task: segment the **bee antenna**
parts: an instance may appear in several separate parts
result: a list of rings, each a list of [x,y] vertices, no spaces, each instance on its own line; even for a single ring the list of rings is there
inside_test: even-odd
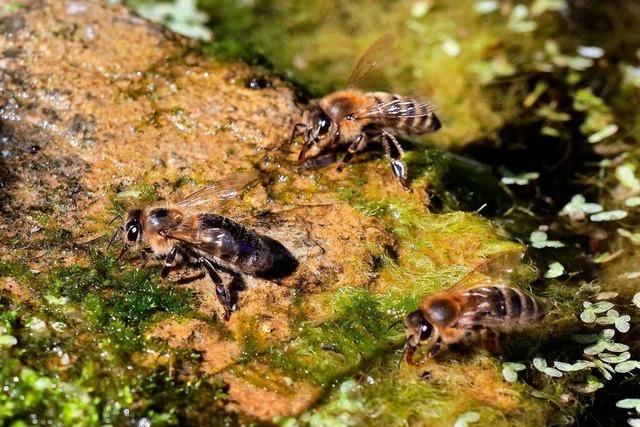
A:
[[[403,345],[403,350],[400,359],[399,359],[397,367],[400,368],[407,352],[408,348],[408,343],[405,343],[404,347]]]
[[[124,245],[118,256],[118,260],[120,261],[126,253],[128,249],[127,245]]]
[[[121,230],[117,229],[116,229],[109,240],[107,247],[105,252],[108,252],[111,246],[116,239],[119,233],[117,233]]]
[[[395,321],[387,328],[387,331],[389,331],[393,328],[399,324],[403,321],[403,319],[399,319]]]
[[[110,227],[116,219],[118,219],[122,220],[122,216],[120,214],[116,214],[109,222],[107,225],[107,227]]]

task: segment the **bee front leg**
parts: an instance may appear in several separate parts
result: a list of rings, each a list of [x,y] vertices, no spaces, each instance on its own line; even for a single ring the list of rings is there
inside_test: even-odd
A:
[[[169,253],[165,259],[165,263],[161,272],[161,277],[165,278],[169,275],[170,270],[178,264],[177,259],[178,252],[179,250],[178,246],[173,246]]]
[[[200,262],[206,270],[216,287],[216,295],[220,303],[223,307],[224,311],[224,320],[228,320],[232,312],[231,299],[230,294],[228,290],[224,285],[222,280],[211,261],[205,258],[200,258]]]
[[[293,127],[291,135],[289,142],[289,145],[292,145],[296,137],[301,134],[301,129],[303,128],[307,128],[307,125],[303,123],[296,123]]]
[[[368,143],[368,139],[366,138],[365,134],[358,134],[349,146],[347,152],[338,166],[337,171],[341,173],[345,166],[352,158],[354,154],[362,150],[366,147]]]
[[[427,352],[419,363],[420,364],[424,363],[427,360],[432,358],[440,351],[442,344],[441,340],[439,338],[433,345],[429,351]]]
[[[405,163],[401,159],[404,155],[404,151],[396,137],[392,134],[383,130],[382,133],[383,134],[382,141],[386,157],[389,158],[393,173],[396,179],[405,187],[407,187],[407,168]],[[392,143],[397,153],[397,157],[392,155],[391,145]]]

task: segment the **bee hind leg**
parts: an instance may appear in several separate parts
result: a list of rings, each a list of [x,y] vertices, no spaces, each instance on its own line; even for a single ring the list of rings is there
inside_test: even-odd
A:
[[[396,179],[405,187],[407,186],[407,180],[408,176],[406,164],[401,159],[404,155],[404,151],[396,137],[388,131],[382,130],[382,144],[385,152],[385,156],[389,158],[393,173]],[[392,145],[396,152],[396,156],[392,155]]]
[[[486,350],[493,354],[499,354],[501,351],[501,347],[499,341],[499,333],[491,329],[484,329],[482,332],[482,343]]]
[[[368,144],[368,140],[365,134],[358,134],[351,143],[348,148],[347,152],[338,166],[337,169],[338,172],[342,172],[346,164],[353,158],[354,154],[358,152],[363,150]]]
[[[222,279],[217,272],[212,262],[205,258],[201,258],[200,261],[202,265],[205,269],[214,283],[216,287],[216,295],[218,299],[224,310],[224,320],[228,320],[232,312],[231,298],[230,294],[228,290],[224,285]]]

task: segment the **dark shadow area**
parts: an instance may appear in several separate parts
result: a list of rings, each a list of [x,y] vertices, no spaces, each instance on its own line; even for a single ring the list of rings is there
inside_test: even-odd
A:
[[[273,264],[271,268],[258,274],[257,277],[270,280],[277,280],[288,276],[292,274],[297,270],[299,263],[288,249],[278,241],[266,236],[261,236],[262,240],[269,246],[274,260]]]

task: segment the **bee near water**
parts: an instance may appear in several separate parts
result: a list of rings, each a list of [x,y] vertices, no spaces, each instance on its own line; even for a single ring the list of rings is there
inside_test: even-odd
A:
[[[419,347],[423,347],[425,354],[423,361],[435,355],[444,347],[455,345],[469,347],[482,341],[489,352],[498,350],[500,333],[528,327],[542,319],[546,312],[542,303],[536,298],[509,284],[508,277],[524,254],[518,251],[501,254],[481,264],[465,276],[450,289],[425,297],[417,310],[407,315],[405,321],[407,341],[405,346],[407,363],[415,366],[414,356]],[[478,272],[486,274],[485,280],[480,283],[470,283],[468,279]]]
[[[125,244],[121,256],[131,247],[138,247],[144,263],[149,255],[156,259],[165,260],[161,276],[166,277],[171,270],[186,266],[196,267],[205,271],[215,285],[216,296],[223,308],[225,321],[229,318],[233,309],[232,295],[219,273],[223,272],[235,277],[245,274],[271,279],[282,277],[297,269],[297,262],[285,247],[278,242],[251,229],[233,220],[201,208],[209,201],[237,196],[257,182],[257,174],[239,173],[214,182],[176,203],[165,202],[128,210],[126,215],[123,231]]]
[[[381,59],[393,46],[393,37],[386,35],[377,40],[363,55],[358,62],[344,90],[332,93],[311,103],[303,113],[301,122],[294,125],[291,137],[292,143],[298,135],[304,136],[304,143],[299,155],[298,160],[304,168],[307,162],[312,162],[319,156],[346,146],[348,150],[337,167],[340,172],[354,155],[363,151],[373,142],[378,143],[382,146],[385,156],[389,160],[394,176],[403,186],[407,185],[408,173],[406,165],[403,161],[404,151],[398,140],[398,136],[417,136],[440,130],[441,124],[432,105],[422,100],[385,92],[366,92],[359,89],[377,68],[381,67]]]

